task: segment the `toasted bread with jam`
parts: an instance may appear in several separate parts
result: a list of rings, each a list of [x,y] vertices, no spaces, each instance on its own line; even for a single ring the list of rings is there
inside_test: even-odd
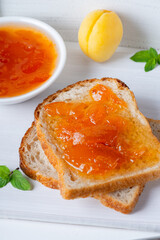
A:
[[[112,192],[137,185],[143,185],[148,181],[160,178],[160,144],[156,137],[152,133],[149,123],[143,115],[138,109],[134,95],[124,83],[116,79],[104,78],[102,79],[94,79],[82,81],[72,85],[50,96],[43,101],[43,103],[39,104],[35,111],[35,120],[38,138],[45,153],[45,154],[52,165],[57,170],[61,194],[66,199],[72,199],[80,197],[86,197],[95,194]],[[59,147],[59,143],[53,140],[52,135],[49,131],[50,125],[45,121],[44,114],[44,109],[45,105],[56,102],[67,103],[76,102],[83,103],[90,100],[89,91],[98,84],[105,86],[116,94],[117,98],[125,102],[126,106],[125,111],[123,114],[131,124],[132,129],[126,127],[125,139],[129,141],[132,137],[132,145],[134,152],[136,147],[141,147],[144,152],[136,161],[131,162],[124,166],[109,172],[107,176],[105,174],[102,179],[90,178],[88,176],[80,175],[78,171],[74,170],[69,165],[63,158],[63,151]],[[53,123],[52,129],[54,133],[54,121]]]

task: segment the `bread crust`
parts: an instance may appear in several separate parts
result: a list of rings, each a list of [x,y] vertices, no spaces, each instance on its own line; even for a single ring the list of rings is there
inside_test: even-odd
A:
[[[105,207],[108,207],[120,212],[124,214],[128,214],[132,212],[135,206],[136,205],[139,198],[143,191],[144,187],[144,186],[139,185],[136,190],[134,194],[134,197],[132,197],[132,201],[129,202],[129,204],[126,204],[121,202],[114,198],[111,195],[107,194],[106,193],[104,197],[101,193],[100,195],[96,194],[95,193],[94,198],[98,199]]]
[[[120,179],[117,182],[117,179],[111,180],[108,182],[100,184],[99,183],[94,185],[95,186],[82,187],[81,189],[77,189],[67,188],[64,179],[65,164],[62,164],[55,155],[53,150],[47,140],[41,129],[39,119],[39,115],[41,110],[46,103],[49,103],[53,101],[60,93],[68,91],[72,88],[78,85],[79,86],[83,86],[88,82],[98,81],[96,80],[98,79],[89,79],[91,80],[87,80],[76,83],[56,92],[55,94],[51,95],[44,100],[43,103],[39,104],[35,111],[35,120],[37,129],[37,133],[39,140],[41,143],[43,149],[50,162],[54,165],[58,173],[59,180],[60,184],[60,190],[63,197],[63,198],[68,199],[72,199],[80,197],[85,197],[98,192],[111,192],[130,187],[137,185],[143,185],[148,181],[154,180],[155,179],[160,178],[160,168],[154,169],[149,170],[145,172],[145,171],[140,174],[132,176],[124,177]],[[133,101],[137,110],[139,115],[143,118],[148,129],[151,133],[151,129],[148,122],[145,118],[142,113],[139,112],[135,99],[133,92],[129,90]],[[117,79],[108,78],[104,78],[100,80],[102,81],[102,82],[106,80],[111,81],[116,81],[118,84],[118,88],[121,89],[125,89],[125,88],[129,89],[126,84],[125,84],[121,81]]]
[[[26,175],[33,179],[38,181],[40,182],[44,185],[50,188],[57,189],[59,189],[59,184],[57,179],[53,179],[52,177],[48,177],[44,176],[31,168],[27,165],[25,157],[25,147],[27,143],[27,140],[29,136],[31,131],[35,124],[34,125],[34,121],[31,126],[27,131],[22,139],[19,150],[20,163],[20,167]]]

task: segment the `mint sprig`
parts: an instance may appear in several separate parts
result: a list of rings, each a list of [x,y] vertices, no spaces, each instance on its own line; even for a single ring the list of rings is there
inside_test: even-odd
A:
[[[10,182],[11,182],[12,186],[18,189],[23,190],[31,190],[31,184],[29,182],[22,174],[19,170],[19,168],[15,169],[14,171],[10,171],[9,168],[3,165],[1,166],[0,167],[0,188],[4,187],[5,186]]]
[[[140,51],[134,54],[130,59],[136,62],[146,62],[144,69],[146,73],[147,72],[152,70],[158,65],[156,64],[160,64],[160,53],[159,56],[156,50],[157,49],[152,48],[148,49],[150,50],[146,50]]]

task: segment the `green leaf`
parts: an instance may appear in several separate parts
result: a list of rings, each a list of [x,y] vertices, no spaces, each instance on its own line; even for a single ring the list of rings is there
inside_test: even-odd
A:
[[[149,60],[148,61],[145,65],[145,72],[147,72],[153,70],[156,66],[157,62],[155,58],[153,58]]]
[[[6,184],[7,186],[7,184],[9,181],[10,180],[8,176],[8,179],[6,179],[0,178],[0,188],[4,187]]]
[[[158,55],[157,51],[153,48],[150,48],[149,51],[151,58],[156,58],[157,60]]]
[[[0,176],[1,178],[5,178],[10,174],[10,170],[8,169],[9,168],[3,165],[1,165],[0,168]]]
[[[18,189],[23,190],[31,190],[31,184],[29,182],[22,174],[19,170],[14,170],[12,175],[11,178],[11,182],[12,186]]]
[[[10,171],[7,167],[2,165],[1,167],[0,165],[0,188],[4,187],[10,180],[10,175],[9,177]]]
[[[160,63],[160,53],[157,58],[157,61],[159,65]]]
[[[142,50],[144,51],[140,51],[134,54],[130,59],[136,62],[146,62],[151,58],[150,54],[150,50]]]

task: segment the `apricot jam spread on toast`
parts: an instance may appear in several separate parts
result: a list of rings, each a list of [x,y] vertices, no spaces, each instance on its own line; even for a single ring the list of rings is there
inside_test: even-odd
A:
[[[127,107],[127,103],[116,95],[110,88],[100,84],[97,84],[90,90],[89,95],[90,100],[85,102],[54,102],[44,106],[44,120],[47,124],[48,130],[53,142],[60,147],[62,156],[60,157],[64,159],[71,169],[82,175],[92,177],[100,177],[113,174],[117,171],[124,173],[128,169],[136,169],[137,164],[140,164],[142,168],[150,158],[146,159],[146,154],[155,154],[155,159],[157,159],[155,151],[150,148],[148,144],[144,144],[146,137],[148,137],[144,127],[137,122],[137,120],[132,117]],[[151,132],[148,133],[152,136]]]

